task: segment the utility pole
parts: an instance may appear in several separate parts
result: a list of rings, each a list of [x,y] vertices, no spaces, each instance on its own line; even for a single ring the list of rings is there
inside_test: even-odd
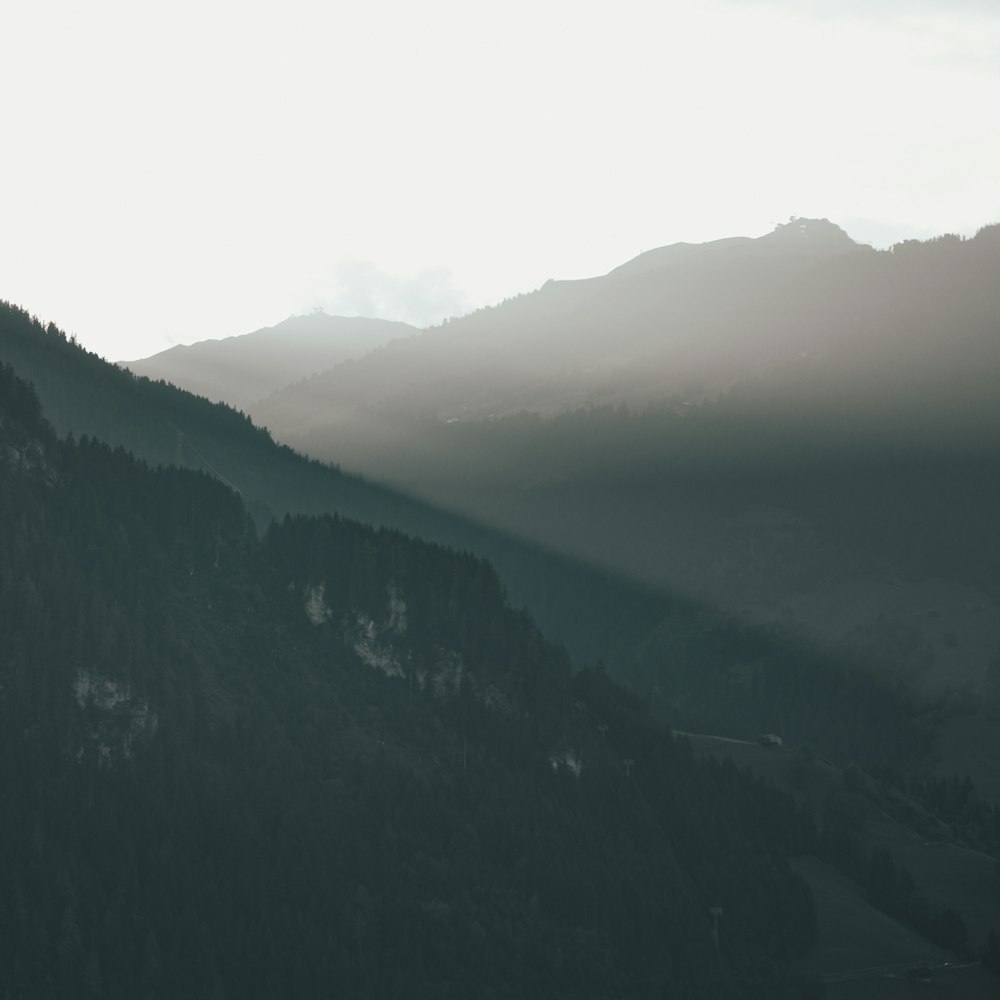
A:
[[[720,956],[719,928],[719,918],[723,912],[721,907],[714,906],[710,908],[710,913],[713,918],[713,925],[712,934],[715,951],[717,956]]]

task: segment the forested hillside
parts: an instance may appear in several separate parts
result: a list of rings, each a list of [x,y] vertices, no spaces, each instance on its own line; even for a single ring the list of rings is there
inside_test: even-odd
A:
[[[597,671],[571,672],[566,656],[505,602],[499,580],[484,561],[335,518],[285,520],[259,540],[240,497],[204,473],[155,469],[89,438],[61,443],[43,420],[36,397],[6,367],[0,371],[0,726],[0,983],[11,997],[362,995],[368,997],[798,996],[809,987],[789,975],[785,962],[809,949],[815,929],[810,897],[786,860],[811,844],[811,820],[792,799],[727,766],[697,761],[630,697]],[[718,947],[713,943],[712,906],[726,913]]]
[[[648,588],[446,513],[277,446],[247,418],[226,407],[125,372],[72,344],[55,326],[43,327],[22,310],[5,305],[0,311],[0,356],[35,384],[49,417],[61,433],[94,436],[124,447],[151,463],[186,465],[210,474],[238,491],[259,528],[286,513],[334,513],[393,528],[488,558],[495,565],[515,607],[526,607],[548,635],[565,644],[578,663],[604,662],[610,674],[647,693],[656,715],[682,728],[750,734],[778,730],[794,743],[807,740],[839,760],[926,761],[936,715],[917,712],[907,693],[858,670],[849,656],[833,658],[776,631],[750,627],[688,599]]]

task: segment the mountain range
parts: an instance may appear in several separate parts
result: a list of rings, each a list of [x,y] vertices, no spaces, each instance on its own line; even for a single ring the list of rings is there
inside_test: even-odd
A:
[[[252,409],[254,420],[316,455],[330,450],[323,441],[335,429],[353,461],[353,442],[399,434],[406,421],[441,424],[492,420],[526,412],[548,417],[590,406],[670,407],[679,412],[722,398],[756,397],[826,425],[828,435],[842,435],[859,408],[889,424],[875,438],[891,445],[906,443],[909,432],[947,443],[977,430],[986,415],[996,416],[990,386],[1000,364],[993,323],[999,296],[994,278],[1000,256],[1000,227],[985,227],[971,240],[946,237],[878,252],[856,243],[829,221],[798,219],[759,239],[724,240],[697,246],[682,244],[648,252],[602,277],[572,282],[549,282],[539,290],[396,343],[279,392]]]
[[[394,343],[287,387],[251,408],[253,419],[289,445],[480,523],[604,570],[654,592],[700,601],[746,624],[778,628],[837,658],[860,659],[890,681],[961,707],[939,745],[944,767],[972,768],[978,782],[1000,794],[1000,754],[970,753],[969,727],[991,746],[1000,660],[1000,592],[993,567],[1000,558],[998,412],[1000,227],[987,225],[970,240],[947,236],[877,251],[856,242],[829,220],[794,219],[764,237],[668,246],[642,254],[601,278],[547,284],[537,291]],[[660,678],[636,670],[639,686],[664,689]]]
[[[404,413],[442,421],[496,418],[526,410],[550,415],[588,404],[638,403],[667,396],[690,402],[722,390],[741,377],[810,349],[814,340],[816,298],[802,304],[811,316],[807,322],[790,292],[795,286],[807,288],[832,267],[834,278],[819,281],[814,295],[837,294],[829,284],[873,254],[827,220],[796,220],[759,239],[730,239],[702,245],[678,244],[643,254],[602,277],[572,281],[550,281],[538,290],[423,332],[419,337],[372,353],[356,364],[319,374],[294,390],[276,394],[254,410],[254,417],[284,438],[302,439],[308,432],[361,418],[389,420]]]
[[[345,989],[368,996],[465,997],[567,996],[813,997],[880,972],[845,970],[866,956],[944,979],[972,999],[992,995],[992,975],[966,959],[980,940],[983,962],[1000,968],[987,886],[929,897],[892,855],[915,834],[964,838],[932,854],[931,880],[1000,837],[1000,810],[986,808],[968,786],[850,768],[729,739],[721,759],[662,729],[639,701],[594,669],[577,669],[507,602],[499,579],[483,560],[335,517],[285,518],[260,537],[240,496],[212,475],[173,467],[155,469],[88,436],[57,438],[33,389],[0,364],[0,733],[1,844],[0,981],[10,995],[284,996]],[[757,746],[753,770],[781,775],[781,789],[735,766],[728,752]],[[863,928],[860,943],[838,923],[845,915]],[[66,342],[56,330],[33,327],[34,335]]]
[[[874,252],[824,220],[793,220],[765,238],[662,248],[590,282],[556,283],[496,308],[393,342],[301,381],[263,402],[307,414],[308,441],[340,444],[338,461],[384,483],[299,455],[234,408],[107,363],[16,307],[0,305],[0,796],[0,984],[11,996],[316,995],[335,987],[362,996],[866,996],[888,984],[907,997],[931,977],[955,996],[993,996],[1000,960],[996,891],[1000,811],[996,789],[998,471],[992,435],[996,229]],[[282,333],[223,341],[212,350],[245,358],[215,384],[251,394],[266,365],[255,346],[305,328],[291,320]]]

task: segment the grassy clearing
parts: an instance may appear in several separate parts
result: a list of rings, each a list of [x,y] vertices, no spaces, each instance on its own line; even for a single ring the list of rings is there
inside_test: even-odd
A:
[[[830,997],[910,997],[916,988],[920,996],[1000,996],[997,979],[981,969],[981,975],[953,970],[935,976],[930,984],[887,979],[886,974],[902,974],[901,966],[938,966],[959,960],[867,904],[862,887],[818,859],[803,859],[795,865],[814,891],[819,921],[819,944],[803,967],[824,978],[869,969],[884,969],[886,973],[871,972],[872,982],[830,983]],[[1000,875],[994,858],[950,841],[948,828],[932,820],[917,804],[906,801],[918,830],[891,817],[867,797],[856,794],[848,797],[857,814],[869,847],[887,849],[897,864],[911,872],[922,894],[937,908],[952,908],[963,916],[973,948],[981,947],[991,926],[1000,931]],[[829,796],[844,800],[846,793],[843,773],[819,758],[804,767],[799,752],[704,734],[687,735],[697,754],[725,757],[812,802],[815,814],[820,817]],[[993,992],[982,993],[978,982],[984,975]]]
[[[956,844],[929,841],[896,823],[884,821],[867,823],[866,833],[872,845],[888,849],[897,862],[911,872],[924,894],[932,904],[942,908],[951,908],[962,914],[973,946],[982,946],[991,925],[1000,932],[1000,879],[994,858]]]
[[[862,889],[854,882],[824,862],[814,858],[796,860],[794,867],[812,889],[817,909],[819,931],[817,947],[802,964],[805,971],[824,977],[866,970],[902,966],[942,965],[956,960],[953,955],[931,944],[915,933],[874,908],[865,901]]]

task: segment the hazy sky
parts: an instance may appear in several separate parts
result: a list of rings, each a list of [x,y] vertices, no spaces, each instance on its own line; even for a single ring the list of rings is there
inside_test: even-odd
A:
[[[905,237],[963,232],[1000,217],[1000,3],[969,0],[727,0],[633,2],[422,0],[184,2],[4,0],[0,90],[3,132],[0,160],[0,295],[63,327],[110,359],[142,357],[175,343],[242,333],[314,307],[425,323],[535,287],[548,278],[600,274],[644,250],[676,241],[761,234],[792,215],[830,217],[856,238],[882,247]]]

